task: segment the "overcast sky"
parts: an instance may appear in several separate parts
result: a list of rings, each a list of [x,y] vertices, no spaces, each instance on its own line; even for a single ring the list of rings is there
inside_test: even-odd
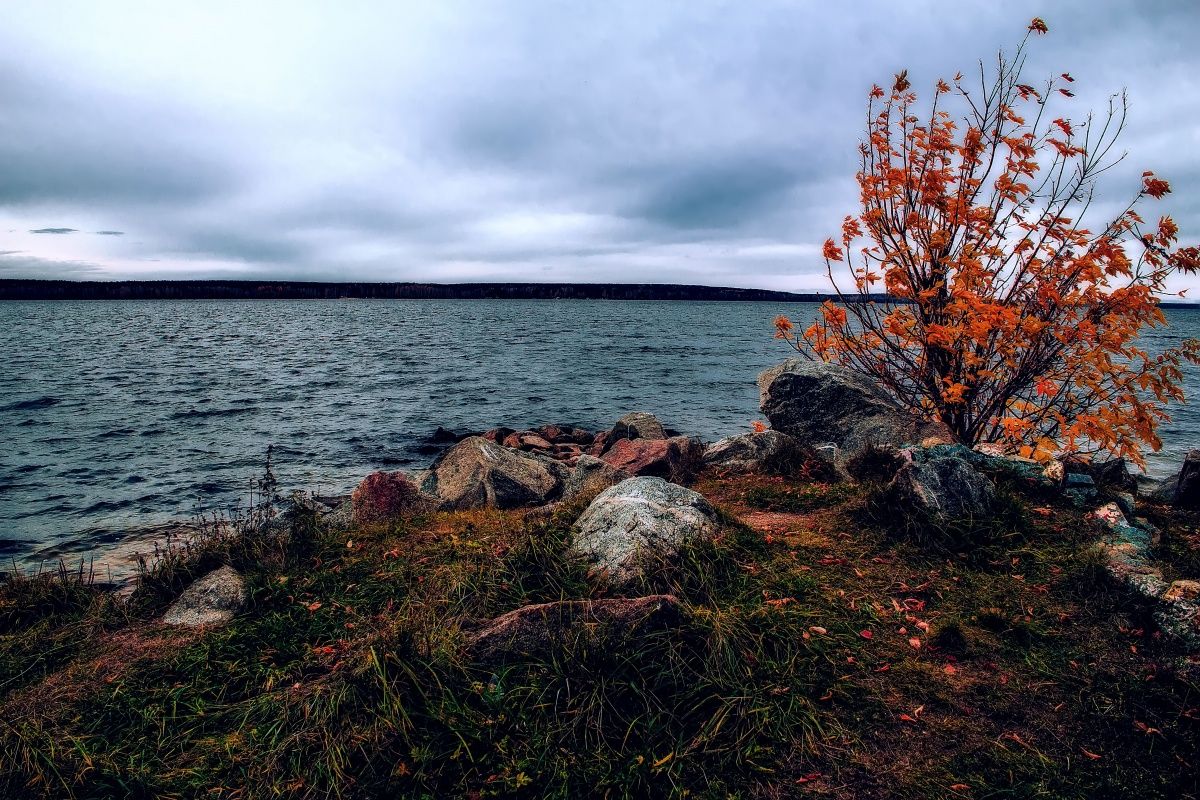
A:
[[[633,2],[216,2],[40,2],[6,3],[0,42],[0,277],[91,278],[270,277],[319,280],[671,282],[803,290],[826,288],[818,246],[856,206],[856,144],[861,137],[866,92],[905,67],[919,90],[1018,42],[1031,16],[1044,16],[1052,32],[1034,42],[1027,73],[1031,83],[1066,70],[1077,78],[1077,95],[1062,112],[1077,119],[1125,86],[1133,107],[1122,145],[1130,156],[1102,185],[1113,202],[1135,192],[1143,168],[1170,179],[1176,191],[1145,214],[1173,213],[1189,241],[1200,239],[1200,3],[1097,0],[1074,2]]]

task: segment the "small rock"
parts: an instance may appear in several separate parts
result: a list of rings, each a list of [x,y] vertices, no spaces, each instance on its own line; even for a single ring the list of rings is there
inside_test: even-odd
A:
[[[631,475],[646,475],[664,478],[676,483],[686,483],[696,476],[703,463],[704,445],[698,438],[681,436],[668,439],[619,439],[600,457],[615,468]]]
[[[952,457],[936,457],[910,461],[899,469],[888,488],[889,493],[902,505],[936,517],[955,518],[971,518],[986,517],[992,512],[995,499],[995,487],[988,478],[978,472],[965,460]]]
[[[164,614],[161,620],[163,624],[193,627],[226,624],[246,603],[245,581],[237,571],[227,565],[210,572],[189,586],[171,605]]]
[[[1128,517],[1134,516],[1135,510],[1135,499],[1133,495],[1127,492],[1118,492],[1113,495],[1114,500],[1123,513]]]
[[[681,603],[672,595],[652,595],[647,597],[553,602],[522,607],[494,619],[476,630],[467,632],[465,649],[469,658],[477,663],[496,665],[527,658],[551,659],[564,652],[572,654],[578,646],[583,645],[594,650],[605,650],[631,646],[633,639],[658,631],[678,627],[685,617]]]
[[[512,429],[507,427],[500,426],[491,429],[481,434],[482,438],[498,443],[503,443],[506,438],[516,432]]]
[[[1095,503],[1098,497],[1094,479],[1089,474],[1079,473],[1067,473],[1064,480],[1063,496],[1070,501],[1077,507],[1084,508]]]
[[[1169,587],[1163,580],[1161,571],[1150,564],[1151,534],[1143,528],[1130,524],[1116,503],[1108,503],[1093,512],[1093,516],[1099,521],[1104,529],[1104,534],[1097,546],[1105,560],[1105,568],[1111,577],[1145,599],[1159,599]]]
[[[592,559],[598,569],[606,572],[615,583],[624,583],[644,573],[646,565],[674,558],[687,542],[714,536],[720,531],[720,522],[716,511],[702,495],[656,477],[642,476],[628,479],[602,492],[588,507],[576,522],[573,540],[574,548]]]
[[[839,477],[833,461],[824,454],[803,444],[793,437],[775,430],[766,430],[726,438],[708,446],[704,454],[704,465],[723,472],[734,473],[758,473],[791,476],[807,472],[815,480],[832,481]]]
[[[390,472],[377,471],[366,476],[358,485],[351,496],[351,505],[354,521],[359,524],[368,524],[392,520],[408,514],[427,510],[433,505],[433,499],[422,494],[413,480],[402,471]]]
[[[631,412],[620,418],[615,424],[606,438],[606,448],[611,448],[617,441],[631,439],[663,440],[669,438],[663,424],[654,416],[644,412]]]

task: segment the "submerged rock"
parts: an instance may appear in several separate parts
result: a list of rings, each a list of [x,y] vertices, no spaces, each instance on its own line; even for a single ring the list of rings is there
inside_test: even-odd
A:
[[[469,658],[477,663],[498,664],[525,658],[553,658],[556,653],[571,653],[581,646],[597,649],[607,649],[630,646],[631,639],[678,626],[684,618],[684,611],[678,600],[670,595],[652,595],[647,597],[553,602],[522,607],[494,619],[474,631],[467,632],[465,649]]]
[[[667,439],[619,439],[601,458],[615,468],[631,475],[645,475],[659,477],[678,483],[690,482],[702,466],[704,454],[704,445],[698,438],[680,436]]]
[[[953,442],[954,438],[948,428],[939,422],[926,421],[902,408],[870,379],[837,365],[800,359],[791,359],[761,373],[758,380],[761,409],[775,429],[812,445],[831,443],[838,447],[843,457],[849,459],[867,445],[896,446],[930,440]]]
[[[163,624],[193,627],[224,624],[230,621],[246,603],[246,590],[244,578],[231,567],[227,565],[210,572],[187,588],[171,605],[160,620]]]
[[[936,517],[966,519],[986,517],[992,513],[995,500],[995,488],[991,480],[974,469],[968,461],[957,457],[943,456],[911,460],[899,469],[888,488],[889,493],[903,507]]]
[[[547,503],[557,498],[568,473],[566,466],[551,459],[508,449],[481,437],[469,437],[444,453],[434,462],[421,485],[422,491],[434,497],[441,510],[460,510],[484,507],[506,509]]]
[[[767,430],[728,437],[708,446],[704,453],[704,465],[723,472],[734,473],[755,473],[791,476],[807,471],[814,480],[835,480],[838,476],[833,456],[827,452],[821,452],[802,443],[794,437],[776,430]]]
[[[573,539],[575,549],[587,556],[616,583],[626,582],[642,574],[646,566],[674,558],[687,542],[714,536],[720,531],[720,522],[716,511],[702,495],[656,477],[634,477],[604,491],[593,501],[576,522]]]

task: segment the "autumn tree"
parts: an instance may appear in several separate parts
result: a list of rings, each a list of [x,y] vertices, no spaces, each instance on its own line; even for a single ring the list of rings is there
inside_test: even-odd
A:
[[[825,302],[813,324],[800,331],[785,316],[776,320],[776,335],[812,357],[841,364],[873,378],[902,404],[948,425],[964,442],[1001,441],[1032,457],[1102,449],[1143,464],[1143,446],[1160,447],[1156,431],[1169,401],[1182,401],[1181,366],[1200,360],[1200,343],[1193,340],[1159,353],[1148,352],[1139,335],[1166,322],[1158,303],[1172,275],[1195,272],[1200,264],[1197,248],[1177,246],[1178,228],[1169,216],[1149,226],[1135,208],[1146,198],[1157,199],[1171,191],[1167,182],[1147,171],[1121,211],[1094,225],[1096,179],[1125,157],[1112,149],[1126,122],[1125,94],[1111,96],[1106,113],[1075,118],[1061,109],[1070,103],[1074,78],[1065,72],[1036,86],[1021,81],[1030,37],[1048,32],[1044,21],[1035,18],[1012,58],[999,54],[994,72],[980,64],[978,85],[968,88],[960,73],[951,83],[939,80],[923,113],[905,72],[896,75],[890,91],[872,87],[858,175],[862,211],[845,219],[840,240],[824,242],[824,261],[840,302]],[[887,298],[868,303],[853,295],[882,292]]]

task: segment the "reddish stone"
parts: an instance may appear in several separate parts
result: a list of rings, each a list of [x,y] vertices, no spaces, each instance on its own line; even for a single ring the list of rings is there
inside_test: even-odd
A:
[[[546,439],[553,442],[564,434],[564,430],[558,426],[554,425],[545,425],[533,430]]]
[[[554,447],[550,442],[535,433],[529,432],[518,434],[519,448],[523,450],[550,450]]]
[[[609,434],[606,430],[595,435],[591,444],[585,452],[590,455],[599,456],[603,453]]]
[[[632,475],[646,475],[660,477],[677,482],[689,481],[698,472],[703,460],[704,445],[698,440],[690,437],[679,436],[668,439],[620,439],[600,458],[607,463]]]
[[[501,426],[489,430],[482,434],[482,438],[498,443],[502,443],[510,435],[514,433],[513,429]]]

